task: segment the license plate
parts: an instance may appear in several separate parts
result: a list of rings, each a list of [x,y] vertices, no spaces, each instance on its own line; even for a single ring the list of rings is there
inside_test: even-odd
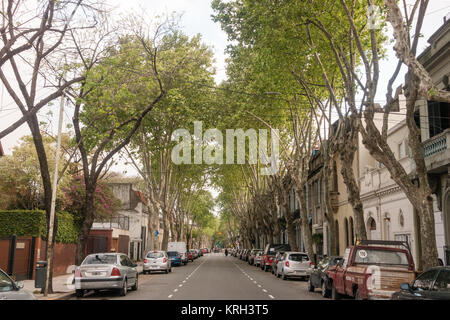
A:
[[[152,265],[151,268],[158,268],[158,266],[156,265]]]
[[[105,274],[102,272],[92,272],[91,275],[96,276],[101,276]]]

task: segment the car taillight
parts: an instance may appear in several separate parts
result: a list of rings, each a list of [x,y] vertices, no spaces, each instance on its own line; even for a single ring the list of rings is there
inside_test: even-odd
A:
[[[310,262],[309,265],[310,269],[312,266],[312,262]]]
[[[181,259],[181,256],[178,256],[178,259]]]
[[[163,261],[163,263],[166,263],[167,262],[167,258],[164,258]]]
[[[119,270],[120,269],[114,268],[113,267],[111,274],[111,276],[121,276],[121,274]]]
[[[288,267],[290,266],[289,261],[286,261],[285,266]]]
[[[78,278],[82,277],[81,270],[80,269],[76,269],[75,273],[75,277],[79,277]]]
[[[144,263],[147,263],[147,259],[144,259]]]

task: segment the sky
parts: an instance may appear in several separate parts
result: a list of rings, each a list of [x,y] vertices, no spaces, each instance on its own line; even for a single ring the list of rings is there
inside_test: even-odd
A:
[[[182,14],[181,22],[181,26],[184,32],[190,36],[193,36],[199,33],[202,35],[203,42],[212,47],[215,55],[216,82],[219,83],[226,78],[226,66],[225,61],[226,57],[224,51],[227,45],[227,36],[221,29],[219,24],[215,24],[210,18],[213,13],[210,0],[169,0],[165,1],[157,0],[108,0],[108,3],[117,8],[118,12],[142,12],[143,8],[149,16],[168,14],[175,12]],[[423,34],[424,36],[419,43],[418,52],[422,52],[428,45],[427,41],[432,34],[443,24],[443,16],[450,14],[450,1],[446,0],[430,0],[428,11],[424,21]],[[0,130],[5,128],[20,117],[20,113],[12,102],[10,97],[4,89],[2,84],[0,84]],[[382,99],[386,85],[392,72],[396,66],[397,60],[392,49],[388,50],[388,59],[381,63],[380,88],[380,99]],[[21,137],[30,133],[27,125],[24,125],[12,133],[1,140],[6,154],[11,154],[13,148]],[[117,170],[122,171],[126,170],[128,175],[135,175],[134,169],[120,165]],[[67,113],[64,118],[66,124],[70,123],[70,119]],[[403,74],[397,78],[400,82],[404,79]],[[54,123],[57,124],[56,120],[57,112],[54,112]],[[409,0],[406,2],[410,3],[413,1]]]

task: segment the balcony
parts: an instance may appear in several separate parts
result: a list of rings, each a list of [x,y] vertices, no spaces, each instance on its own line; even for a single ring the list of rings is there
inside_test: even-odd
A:
[[[447,171],[447,167],[450,163],[450,128],[437,135],[431,138],[423,143],[425,162],[429,172],[432,173],[442,173]]]
[[[121,215],[120,215],[112,217],[109,221],[95,221],[93,225],[94,230],[95,229],[116,229],[120,230],[129,231],[129,217]]]

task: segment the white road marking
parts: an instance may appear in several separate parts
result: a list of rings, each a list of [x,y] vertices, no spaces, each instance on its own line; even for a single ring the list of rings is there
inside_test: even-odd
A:
[[[174,292],[178,292],[178,289],[174,289]]]
[[[261,290],[266,293],[269,292],[265,289]]]
[[[271,299],[275,299],[276,298],[271,295],[268,295]]]
[[[257,286],[260,288],[263,286],[259,285]]]
[[[173,296],[174,295],[169,295],[168,298],[172,298]]]
[[[182,287],[184,285],[180,284],[179,287]]]

